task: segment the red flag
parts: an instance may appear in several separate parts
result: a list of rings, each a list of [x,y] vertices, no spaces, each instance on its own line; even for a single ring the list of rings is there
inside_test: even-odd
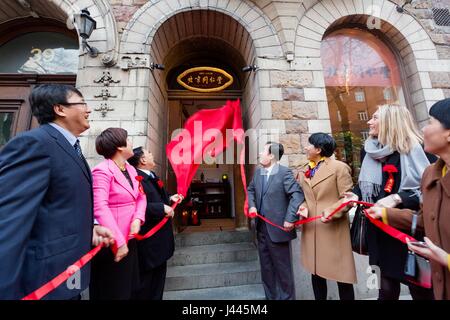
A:
[[[244,132],[242,125],[242,119],[239,100],[234,101],[227,101],[223,107],[215,109],[205,109],[197,112],[187,120],[184,127],[166,146],[166,154],[171,164],[177,179],[177,191],[185,197],[190,184],[199,166],[203,161],[203,156],[216,156],[225,150],[229,145],[226,130],[233,129],[233,135],[231,138],[241,143],[243,142]]]

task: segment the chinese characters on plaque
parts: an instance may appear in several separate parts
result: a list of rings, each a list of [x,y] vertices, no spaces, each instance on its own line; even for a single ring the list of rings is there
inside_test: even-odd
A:
[[[221,69],[210,67],[195,67],[197,68],[192,68],[185,71],[177,77],[177,82],[185,88],[192,91],[201,92],[215,92],[223,90],[229,86],[233,83],[233,77],[225,71]]]

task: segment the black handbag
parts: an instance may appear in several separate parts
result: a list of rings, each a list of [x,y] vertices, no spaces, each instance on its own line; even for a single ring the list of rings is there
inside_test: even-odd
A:
[[[406,280],[418,286],[426,288],[432,288],[431,266],[429,261],[423,257],[420,256],[409,250],[404,271]],[[413,214],[411,229],[411,234],[414,238],[416,232],[417,222],[417,213]]]
[[[363,207],[360,205],[358,205],[354,216],[350,231],[352,250],[357,253],[362,255],[366,255],[368,254],[367,226],[368,220],[363,211]]]

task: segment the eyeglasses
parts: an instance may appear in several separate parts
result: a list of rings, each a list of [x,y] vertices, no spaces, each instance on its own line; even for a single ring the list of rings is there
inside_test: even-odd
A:
[[[71,103],[59,103],[60,105],[67,106],[77,105],[81,105],[85,108],[87,107],[87,103],[85,102],[75,102]]]

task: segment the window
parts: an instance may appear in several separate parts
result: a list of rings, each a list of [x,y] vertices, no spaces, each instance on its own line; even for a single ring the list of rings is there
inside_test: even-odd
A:
[[[368,121],[368,115],[366,111],[359,111],[358,114],[359,120],[362,121]]]
[[[384,99],[387,101],[385,102],[390,102],[392,98],[392,96],[390,88],[385,88],[383,91]]]
[[[340,114],[339,118],[331,117],[331,129],[337,144],[336,158],[347,163],[353,168],[354,178],[356,178],[360,164],[360,151],[364,141],[368,136],[368,127],[367,122],[376,109],[378,105],[389,103],[400,103],[405,104],[404,96],[401,84],[400,70],[395,56],[388,46],[381,40],[370,32],[354,28],[344,28],[331,33],[322,40],[321,47],[321,58],[324,69],[324,75],[328,105],[330,114]]]
[[[0,111],[0,148],[8,142],[12,135],[14,119],[14,113],[12,112],[4,112]]]
[[[0,73],[23,73],[46,74],[76,74],[78,69],[79,51],[79,47],[76,40],[66,35],[55,32],[33,32],[21,35],[0,46],[0,57],[2,57],[0,64]]]
[[[365,100],[365,96],[363,91],[356,91],[355,94],[355,101],[358,102],[364,102]]]
[[[369,138],[369,131],[362,131],[361,134],[362,138],[364,141]]]

